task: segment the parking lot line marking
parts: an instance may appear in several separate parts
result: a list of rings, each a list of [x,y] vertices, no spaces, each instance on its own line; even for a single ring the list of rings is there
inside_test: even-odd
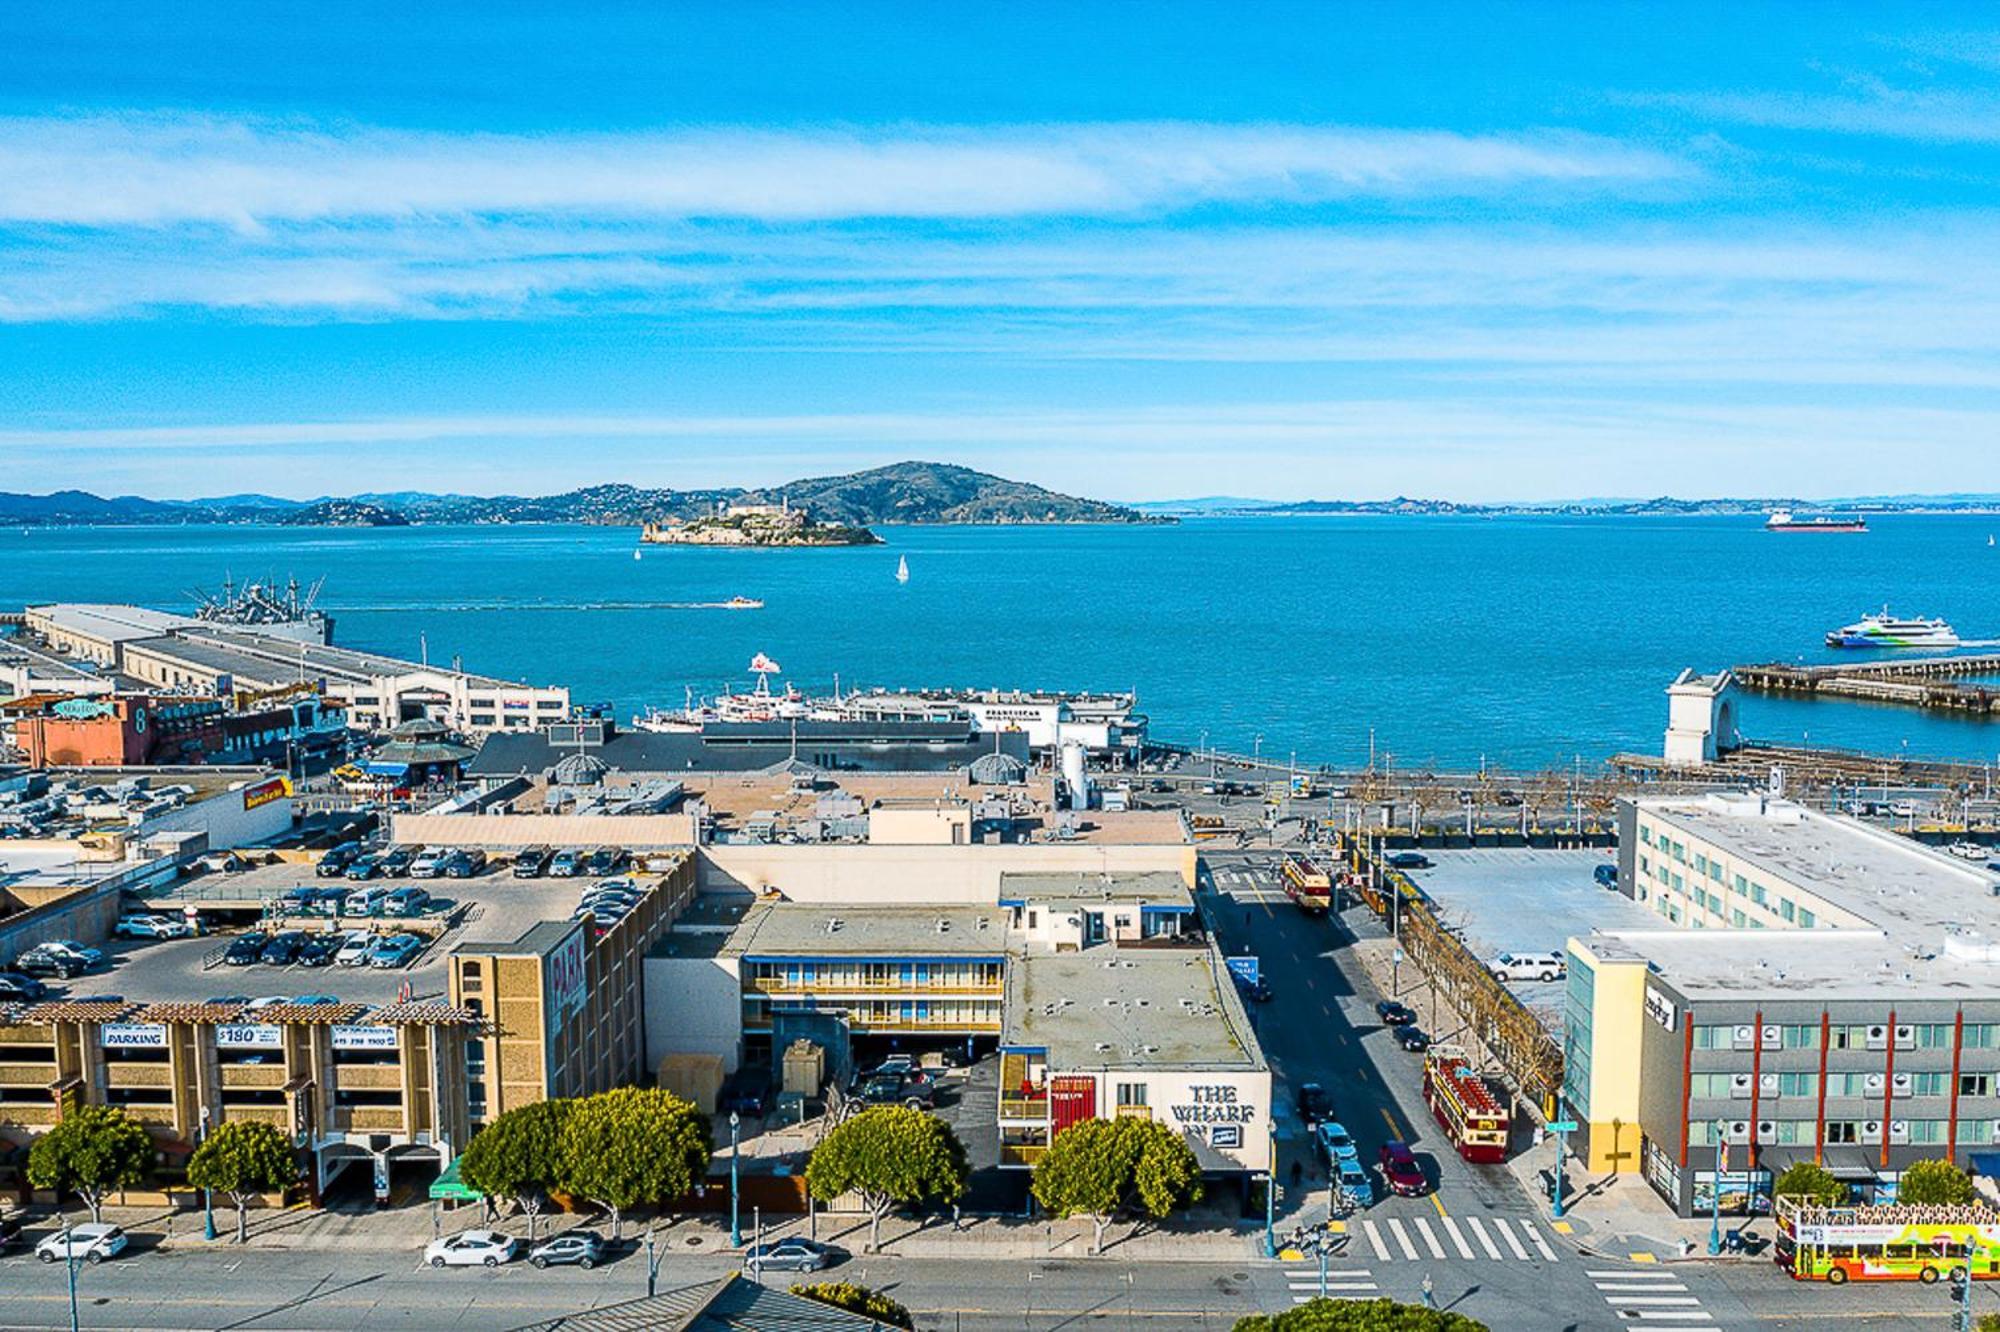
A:
[[[1387,1223],[1406,1259],[1415,1261],[1418,1256],[1414,1245],[1399,1219],[1391,1218]]]
[[[1522,1227],[1531,1241],[1547,1261],[1554,1262],[1558,1260],[1557,1254],[1540,1234],[1538,1229],[1531,1222],[1523,1222]]]
[[[1416,1217],[1414,1224],[1434,1257],[1440,1259],[1445,1258],[1445,1253],[1437,1238],[1426,1219]]]
[[[1517,1259],[1524,1261],[1529,1260],[1529,1253],[1516,1237],[1508,1221],[1504,1218],[1493,1218],[1494,1225]]]
[[[1372,1219],[1363,1220],[1363,1229],[1379,1261],[1386,1261],[1390,1259],[1390,1254],[1381,1237],[1378,1227]]]
[[[1479,1218],[1475,1216],[1470,1216],[1466,1218],[1482,1248],[1489,1258],[1498,1261],[1501,1257],[1499,1250],[1488,1236]]]
[[[1473,1258],[1474,1254],[1456,1225],[1455,1221],[1447,1216],[1443,1223],[1461,1257],[1468,1260]]]

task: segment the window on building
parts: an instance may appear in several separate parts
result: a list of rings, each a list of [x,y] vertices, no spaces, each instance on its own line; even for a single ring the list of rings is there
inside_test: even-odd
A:
[[[1786,1024],[1781,1027],[1781,1049],[1817,1049],[1820,1043],[1820,1027],[1816,1024]]]
[[[1801,928],[1812,928],[1816,922],[1815,914],[1810,910],[1799,908],[1797,922]]]
[[[1932,1023],[1930,1024],[1918,1024],[1915,1029],[1916,1044],[1918,1048],[1933,1049],[1945,1049],[1951,1047],[1953,1038],[1953,1023]]]
[[[1962,1073],[1959,1079],[1959,1095],[1966,1097],[1985,1097],[1991,1095],[1992,1075],[1988,1073]]]
[[[1723,868],[1720,862],[1711,862],[1709,869],[1710,878],[1720,884],[1723,880]]]
[[[1148,1104],[1148,1089],[1146,1083],[1131,1083],[1119,1082],[1115,1088],[1116,1105],[1120,1107],[1142,1107]]]
[[[1803,1097],[1817,1094],[1818,1078],[1815,1073],[1799,1072],[1788,1072],[1779,1074],[1779,1096],[1784,1097]]]
[[[1942,1096],[1948,1093],[1949,1074],[1941,1071],[1917,1073],[1910,1075],[1910,1094],[1916,1096]]]
[[[1786,1145],[1794,1145],[1812,1142],[1816,1121],[1808,1120],[1781,1120],[1774,1123],[1772,1140],[1775,1144]]]
[[[1709,863],[1708,858],[1703,854],[1697,853],[1693,858],[1693,866],[1697,875],[1707,874]]]
[[[1977,1024],[1969,1023],[1964,1025],[1962,1044],[1964,1048],[1976,1048],[1981,1049],[1994,1048],[1995,1044],[1996,1028],[1995,1024]]]
[[[1747,919],[1744,912],[1739,909],[1733,909],[1730,914],[1731,923],[1734,928],[1742,928],[1746,927]]]
[[[1652,845],[1654,840],[1652,830],[1650,825],[1642,825],[1639,830],[1639,836],[1642,843],[1646,845]]]
[[[1990,1143],[1992,1139],[1994,1121],[1990,1119],[1969,1119],[1961,1118],[1957,1125],[1957,1145],[1975,1144],[1982,1145]]]
[[[1940,1119],[1917,1119],[1908,1121],[1908,1141],[1913,1144],[1943,1144],[1948,1121]]]
[[[1859,1123],[1855,1121],[1827,1121],[1825,1141],[1830,1144],[1853,1144],[1859,1141]]]
[[[1732,1049],[1732,1026],[1716,1024],[1704,1024],[1695,1026],[1694,1035],[1694,1046],[1698,1049]]]
[[[1768,892],[1762,884],[1753,883],[1750,888],[1750,896],[1752,901],[1761,906],[1768,905]]]
[[[1688,1081],[1688,1089],[1690,1098],[1725,1098],[1730,1096],[1732,1088],[1732,1076],[1725,1072],[1690,1073]]]
[[[1712,1121],[1694,1120],[1688,1124],[1688,1137],[1689,1145],[1699,1147],[1711,1146],[1715,1144],[1715,1127]]]
[[[1779,905],[1779,914],[1785,921],[1790,922],[1795,921],[1795,905],[1789,898],[1781,898]]]

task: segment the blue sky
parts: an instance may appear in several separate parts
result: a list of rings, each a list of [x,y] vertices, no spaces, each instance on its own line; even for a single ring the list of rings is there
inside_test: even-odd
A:
[[[2000,25],[1983,5],[586,5],[145,5],[24,2],[0,8],[0,485],[186,496],[256,490],[295,495],[412,488],[543,492],[615,479],[653,485],[755,484],[921,456],[962,462],[1088,494],[1135,499],[1211,494],[1496,498],[1715,493],[1841,494],[2000,488]]]

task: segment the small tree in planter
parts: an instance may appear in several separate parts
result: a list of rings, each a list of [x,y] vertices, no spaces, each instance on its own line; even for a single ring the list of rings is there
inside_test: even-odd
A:
[[[1062,1130],[1036,1165],[1030,1190],[1040,1206],[1057,1217],[1088,1216],[1094,1225],[1093,1252],[1102,1252],[1106,1227],[1119,1211],[1134,1208],[1157,1220],[1200,1199],[1202,1195],[1200,1165],[1184,1138],[1164,1125],[1147,1118],[1126,1117],[1114,1120],[1084,1119]]]
[[[67,1110],[58,1124],[36,1140],[29,1155],[28,1176],[32,1186],[61,1193],[71,1190],[82,1196],[94,1221],[101,1222],[103,1200],[109,1192],[141,1183],[157,1159],[151,1136],[118,1107],[82,1105]]]
[[[300,1172],[297,1157],[289,1138],[273,1126],[264,1122],[227,1121],[208,1133],[188,1164],[188,1179],[191,1186],[225,1192],[232,1198],[237,1213],[236,1242],[247,1242],[247,1208],[251,1198],[261,1193],[280,1192],[297,1182]]]
[[[473,1138],[460,1160],[460,1177],[467,1186],[490,1198],[512,1199],[530,1220],[530,1243],[538,1239],[538,1220],[551,1192],[563,1178],[563,1132],[577,1101],[560,1098],[535,1102],[505,1112],[481,1129]]]
[[[705,1178],[711,1150],[709,1120],[691,1103],[664,1090],[627,1087],[583,1098],[568,1112],[562,1128],[560,1191],[598,1203],[610,1214],[611,1238],[617,1241],[624,1211],[645,1203],[668,1203],[689,1193]]]
[[[955,1202],[966,1193],[969,1169],[963,1146],[944,1120],[910,1106],[874,1106],[842,1121],[828,1132],[811,1154],[805,1176],[809,1193],[823,1204],[851,1191],[860,1194],[871,1216],[869,1251],[878,1250],[880,1221],[889,1208],[898,1203]]]
[[[1914,1204],[1934,1204],[1962,1206],[1973,1201],[1975,1192],[1969,1176],[1948,1160],[1933,1159],[1917,1161],[1901,1173],[1896,1196],[1899,1202]]]

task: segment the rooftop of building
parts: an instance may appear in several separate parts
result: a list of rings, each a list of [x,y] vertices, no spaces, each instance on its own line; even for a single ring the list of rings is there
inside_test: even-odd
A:
[[[88,835],[107,832],[144,832],[147,820],[173,810],[199,804],[269,780],[276,772],[263,768],[194,766],[141,771],[106,769],[68,769],[31,773],[0,792],[0,857],[0,861],[49,843],[70,843]],[[65,855],[73,854],[67,847],[55,847]]]
[[[617,772],[685,776],[703,773],[790,773],[797,768],[820,769],[844,778],[851,773],[945,773],[960,769],[996,747],[996,737],[979,737],[963,726],[934,727],[926,723],[799,722],[795,731],[791,723],[742,724],[690,732],[620,731],[585,750]],[[555,745],[544,731],[500,733],[490,736],[467,770],[476,777],[543,773],[576,747]],[[1000,748],[1025,760],[1028,751],[1024,735],[997,737]]]
[[[1104,946],[1078,952],[1017,954],[1010,958],[1007,974],[1002,1046],[1047,1049],[1049,1066],[1056,1071],[1123,1068],[1191,1069],[1218,1071],[1266,1067],[1235,985],[1223,975],[1221,959],[1210,949],[1141,949]]]
[[[138,606],[103,603],[50,603],[27,607],[31,616],[73,633],[109,642],[118,642],[153,636],[200,623],[192,617]]]
[[[1802,1001],[1916,999],[2000,1001],[2000,955],[1987,961],[1978,950],[1992,941],[1974,941],[1974,950],[1911,947],[1880,931],[1859,929],[1769,930],[1662,930],[1598,931],[1578,940],[1602,961],[1642,961],[1687,998],[1707,1000],[1794,999]]]
[[[745,900],[705,899],[702,914],[685,915],[655,949],[655,956],[824,957],[883,958],[1001,957],[1006,951],[1007,913],[998,907],[950,906],[858,906]]]
[[[1162,871],[1105,873],[1069,872],[1065,873],[1017,872],[1001,874],[1000,902],[1115,902],[1191,906],[1194,898],[1182,877],[1177,873]]]

